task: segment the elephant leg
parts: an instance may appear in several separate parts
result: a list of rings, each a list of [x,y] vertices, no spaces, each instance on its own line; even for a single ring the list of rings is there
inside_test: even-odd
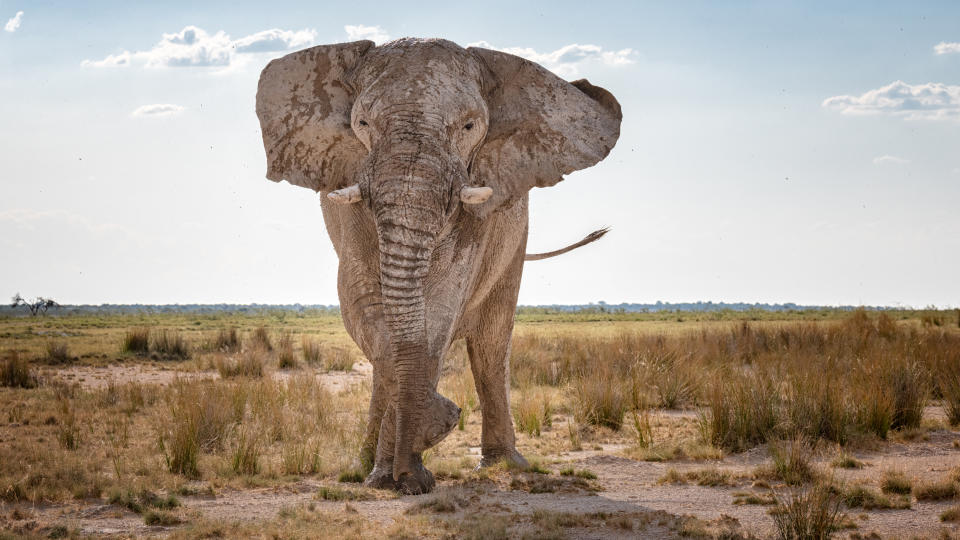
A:
[[[481,458],[480,467],[492,466],[503,459],[523,468],[529,467],[527,461],[515,448],[515,435],[510,408],[509,393],[509,353],[513,311],[509,313],[509,323],[498,325],[497,329],[491,328],[476,336],[467,338],[467,347],[482,412]]]
[[[431,491],[435,485],[435,480],[431,472],[424,467],[422,461],[422,453],[419,449],[412,454],[413,469],[412,474],[406,476],[399,481],[395,481],[393,475],[393,457],[396,423],[396,414],[393,404],[387,406],[383,415],[379,432],[380,442],[377,446],[375,463],[373,469],[364,481],[364,486],[380,489],[392,489],[407,494],[419,494]]]
[[[373,369],[372,392],[368,415],[368,422],[365,436],[361,451],[361,463],[362,469],[365,474],[369,473],[374,467],[382,423],[386,412],[389,397],[383,375],[379,369]]]

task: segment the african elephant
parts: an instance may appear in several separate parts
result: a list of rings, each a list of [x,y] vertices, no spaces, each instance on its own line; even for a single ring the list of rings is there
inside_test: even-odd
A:
[[[610,93],[583,80],[568,83],[537,64],[509,54],[481,48],[463,48],[447,40],[405,38],[379,46],[370,41],[317,46],[270,61],[260,76],[256,102],[268,164],[267,178],[320,191],[325,225],[339,259],[338,291],[345,328],[373,365],[373,386],[363,458],[374,465],[365,484],[412,494],[430,492],[435,481],[422,463],[421,452],[441,441],[457,424],[460,408],[436,392],[441,362],[452,341],[465,338],[482,412],[482,466],[504,459],[526,465],[517,451],[509,405],[509,349],[528,232],[528,190],[555,185],[564,175],[596,164],[608,154],[619,137],[621,106]],[[577,244],[587,243],[603,234],[600,230]]]

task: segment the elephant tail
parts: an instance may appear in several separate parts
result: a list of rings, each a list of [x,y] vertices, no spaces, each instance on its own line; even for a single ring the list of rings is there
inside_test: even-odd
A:
[[[608,226],[599,230],[590,233],[584,238],[577,242],[560,249],[550,252],[534,254],[526,254],[524,261],[533,261],[545,259],[557,256],[568,252],[593,242],[601,238],[610,230]]]

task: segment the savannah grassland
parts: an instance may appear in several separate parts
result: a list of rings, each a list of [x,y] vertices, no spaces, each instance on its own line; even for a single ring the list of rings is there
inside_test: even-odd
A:
[[[500,467],[477,471],[481,416],[463,343],[455,344],[445,362],[439,390],[463,408],[460,427],[424,457],[439,482],[434,494],[408,498],[360,486],[368,465],[358,459],[365,426],[370,367],[347,336],[336,313],[268,311],[258,314],[112,314],[0,318],[0,532],[0,537],[167,536],[178,538],[580,538],[686,537],[701,538],[956,537],[960,520],[960,323],[957,311],[674,313],[565,313],[525,309],[518,313],[511,360],[512,405],[520,451],[532,462],[529,471]]]

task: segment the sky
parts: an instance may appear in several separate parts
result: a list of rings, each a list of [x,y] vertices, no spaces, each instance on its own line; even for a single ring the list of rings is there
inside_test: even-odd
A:
[[[531,191],[529,252],[550,251],[605,225],[613,229],[603,240],[561,257],[526,264],[520,298],[524,305],[711,300],[829,305],[960,306],[960,2],[600,2],[216,2],[165,2],[0,0],[0,295],[49,296],[63,303],[337,303],[335,254],[324,229],[318,196],[310,190],[269,181],[254,103],[258,73],[269,60],[308,46],[364,39],[380,42],[405,36],[446,38],[464,46],[475,44],[524,56],[571,80],[584,77],[614,93],[623,108],[621,138],[608,158],[550,188]]]

